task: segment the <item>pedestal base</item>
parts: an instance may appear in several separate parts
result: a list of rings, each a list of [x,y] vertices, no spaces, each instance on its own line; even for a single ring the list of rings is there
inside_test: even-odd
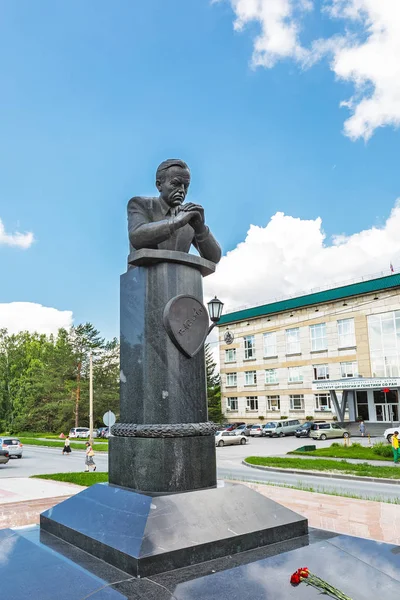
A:
[[[121,486],[143,493],[156,494],[166,494],[177,493],[200,489],[216,487],[215,436],[202,436],[167,438],[113,437],[109,437],[109,480],[110,484]]]
[[[96,484],[42,514],[40,524],[42,529],[132,575],[142,577],[198,563],[306,535],[308,531],[307,519],[244,486],[236,484],[214,489],[166,496],[153,497],[106,484]]]

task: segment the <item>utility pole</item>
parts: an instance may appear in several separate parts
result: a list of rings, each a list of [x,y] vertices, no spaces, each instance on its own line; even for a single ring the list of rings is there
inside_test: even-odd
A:
[[[92,354],[90,351],[89,362],[90,367],[89,370],[89,430],[90,428],[89,436],[90,444],[93,445],[93,367]]]

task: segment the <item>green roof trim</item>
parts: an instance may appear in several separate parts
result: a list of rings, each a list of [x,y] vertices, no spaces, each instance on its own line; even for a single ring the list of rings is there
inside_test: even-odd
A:
[[[400,287],[400,273],[379,278],[352,284],[315,293],[288,299],[230,313],[223,315],[218,323],[218,326],[243,321],[241,320],[252,319],[286,311],[329,302],[342,299],[389,289]]]

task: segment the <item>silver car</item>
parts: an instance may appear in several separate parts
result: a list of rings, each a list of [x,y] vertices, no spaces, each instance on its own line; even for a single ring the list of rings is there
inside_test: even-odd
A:
[[[329,438],[348,438],[350,434],[347,430],[341,427],[335,423],[319,423],[312,425],[310,433],[310,437],[314,439],[325,440]]]
[[[8,437],[4,437],[0,438],[0,447],[8,452],[10,457],[22,458],[23,450],[23,446],[19,439],[10,436]]]
[[[226,445],[242,444],[242,445],[246,444],[246,437],[242,434],[238,435],[233,431],[218,431],[215,435],[215,446],[222,447]]]

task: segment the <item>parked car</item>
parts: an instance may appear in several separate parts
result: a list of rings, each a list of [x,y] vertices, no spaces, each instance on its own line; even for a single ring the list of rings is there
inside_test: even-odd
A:
[[[232,431],[220,431],[215,433],[215,446],[222,447],[226,445],[242,444],[242,445],[246,444],[246,437],[243,435],[237,435]]]
[[[87,427],[78,427],[76,428],[72,428],[69,433],[69,437],[72,438],[81,438],[85,439],[89,438],[90,433],[90,429]],[[96,429],[93,429],[93,438],[97,438],[98,437],[98,433]]]
[[[311,428],[313,424],[312,422],[306,422],[298,428],[296,429],[295,434],[296,438],[305,437],[310,437],[310,434]]]
[[[313,424],[321,423],[325,423],[325,421],[320,420],[317,420],[313,421],[308,421],[303,424],[298,428],[297,428],[295,432],[295,436],[298,438],[303,437],[310,437],[310,432]]]
[[[9,452],[0,448],[0,464],[4,464],[8,463],[9,459]]]
[[[264,435],[271,437],[282,437],[286,435],[295,435],[296,430],[300,427],[300,421],[297,419],[293,419],[289,420],[284,420],[273,422],[267,423],[264,427]]]
[[[97,437],[102,438],[106,437],[106,433],[109,431],[109,427],[105,426],[103,426],[97,429]]]
[[[242,434],[248,437],[250,435],[250,431],[252,427],[252,424],[243,424],[233,430],[235,433],[235,435],[239,435]]]
[[[350,436],[349,432],[335,423],[321,423],[315,424],[315,422],[312,426],[310,433],[310,438],[316,439],[325,440],[329,438],[341,438],[339,437],[347,438]]]
[[[263,425],[259,424],[256,424],[251,427],[250,432],[249,432],[251,437],[257,437],[255,436],[262,437],[263,435]]]
[[[384,437],[388,442],[389,443],[391,443],[393,434],[396,431],[400,432],[400,424],[396,427],[389,428],[385,430],[383,435]]]
[[[232,431],[242,425],[246,425],[245,424],[244,422],[236,422],[234,423],[229,423],[225,429],[227,431]]]
[[[7,451],[10,457],[13,456],[18,458],[22,458],[23,450],[23,446],[19,439],[14,437],[6,437],[0,438],[0,445],[1,449]]]

